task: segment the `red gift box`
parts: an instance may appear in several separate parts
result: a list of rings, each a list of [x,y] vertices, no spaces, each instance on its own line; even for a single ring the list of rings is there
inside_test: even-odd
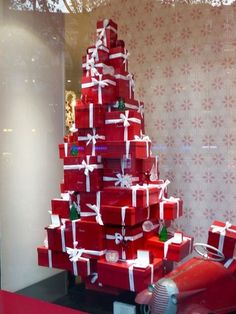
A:
[[[97,156],[86,156],[86,159],[79,157],[68,157],[64,158],[64,180],[65,188],[69,190],[76,191],[96,192],[101,189],[102,185],[102,170],[103,166],[101,163],[101,159]]]
[[[121,46],[117,46],[110,49],[109,60],[110,60],[110,64],[115,68],[116,72],[121,72],[121,73],[125,71],[127,72],[128,70],[128,60],[129,54],[126,48]]]
[[[77,138],[75,139],[77,140],[71,143],[66,143],[60,144],[58,145],[59,151],[59,157],[62,159],[66,157],[73,156],[83,156],[83,147],[78,145]]]
[[[101,105],[93,104],[94,103],[86,104],[82,103],[84,102],[78,101],[75,107],[75,124],[77,128],[87,128],[102,127],[104,124],[104,109]]]
[[[163,276],[162,259],[154,259],[152,264],[150,264],[145,268],[135,267],[135,263],[130,263],[123,261],[119,261],[116,263],[110,263],[103,259],[102,259],[97,262],[98,276],[98,280],[102,285],[114,287],[132,291],[139,292],[147,288],[151,283],[155,282]]]
[[[113,76],[109,75],[98,75],[100,76],[92,77],[82,77],[82,81],[81,90],[82,96],[87,96],[93,102],[99,104],[108,104],[113,102],[116,101],[117,97],[116,85],[116,81]]]
[[[121,141],[134,140],[136,136],[140,136],[141,128],[141,117],[139,113],[135,111],[131,111],[127,110],[123,112],[115,111],[117,112],[109,112],[105,113],[105,132],[106,140],[109,141]]]
[[[117,95],[125,99],[133,99],[134,97],[134,81],[133,76],[131,73],[125,72],[121,74],[115,74],[114,76],[116,80],[116,85]]]
[[[169,199],[165,198],[162,200],[157,204],[151,206],[151,216],[163,220],[172,220],[178,218],[183,215],[183,200],[178,198],[170,197]]]
[[[92,221],[96,222],[101,225],[103,225],[102,217],[100,212],[101,206],[101,196],[102,192],[99,191],[95,193],[81,193],[80,196],[80,216],[82,220],[87,221]]]
[[[110,74],[106,71],[110,70],[110,68],[112,68],[114,73],[114,68],[110,66],[108,62],[107,61],[99,62],[99,59],[96,63],[95,58],[90,57],[87,53],[87,55],[82,57],[82,64],[83,76],[87,76],[85,77],[92,76],[96,76],[102,74]],[[104,59],[102,55],[101,57],[101,51],[100,52],[99,51],[99,49],[96,55],[102,59],[108,60],[107,59],[107,54]],[[90,49],[93,50],[95,54],[96,52],[95,47],[94,49]]]
[[[119,186],[122,187],[129,187],[133,185],[138,184],[140,181],[140,177],[136,175],[132,175],[129,171],[124,171],[119,172],[108,169],[104,169],[103,176],[103,187]]]
[[[97,22],[97,41],[101,41],[103,45],[109,48],[109,49],[115,46],[116,45],[117,37],[117,24],[115,23],[110,19],[106,19]]]
[[[57,215],[59,215],[60,218],[69,218],[70,212],[70,204],[69,200],[62,199],[56,198],[51,200],[51,204],[52,214]]]
[[[127,173],[139,175],[142,171],[142,162],[146,160],[143,160],[134,158],[130,159],[123,158],[121,159],[115,159],[111,158],[113,159],[104,159],[103,161],[104,169],[109,169],[114,171],[115,172],[122,172],[122,170],[126,172]]]
[[[224,254],[226,258],[231,258],[233,257],[235,253],[236,243],[236,226],[228,222],[214,221],[210,228],[208,232],[208,244],[214,246],[214,247],[219,249]]]
[[[103,148],[105,139],[104,132],[102,128],[96,128],[98,129],[92,128],[94,129],[80,129],[78,139],[78,146],[81,151],[82,154],[87,155],[95,156],[100,154],[100,152]]]
[[[102,151],[101,149],[100,155],[104,158],[122,158],[133,159],[131,158],[145,159],[149,157],[150,155],[150,151],[151,143],[150,141],[134,140],[132,141],[104,141],[104,145]]]
[[[124,206],[139,207],[144,208],[157,203],[159,199],[159,195],[162,189],[157,185],[138,185],[128,188],[114,187],[104,188],[103,193],[103,199],[102,204],[105,205],[120,206]]]
[[[52,268],[64,269],[65,270],[70,268],[70,264],[67,253],[65,253],[57,251],[53,251],[45,247],[39,247],[37,248],[38,258],[38,265],[41,266]]]
[[[171,261],[179,262],[180,261],[187,256],[192,252],[193,238],[191,237],[183,237],[183,241],[179,244],[173,243],[174,239],[174,237],[171,238],[164,242],[160,241],[159,236],[155,236],[150,238],[145,242],[146,249],[151,251],[154,257],[163,258],[168,260]]]
[[[108,63],[109,59],[109,49],[103,45],[99,45],[101,46],[94,46],[88,47],[87,52],[88,56],[87,60],[93,60],[90,62],[99,63]]]
[[[149,209],[148,207],[144,208],[137,208],[129,206],[120,206],[102,205],[101,210],[101,214],[102,220],[104,224],[116,225],[133,226],[142,222],[147,219],[148,219],[149,215]]]
[[[78,224],[78,246],[87,250],[99,251],[103,251],[105,248],[105,238],[103,226],[99,225],[97,222],[89,221],[79,221]]]
[[[123,260],[129,259],[133,259],[137,257],[137,251],[138,249],[142,249],[144,247],[143,238],[143,232],[141,227],[139,226],[129,227],[121,226],[123,227],[118,227],[112,226],[114,227],[105,227],[106,247],[109,250],[115,250],[119,252],[119,258]]]

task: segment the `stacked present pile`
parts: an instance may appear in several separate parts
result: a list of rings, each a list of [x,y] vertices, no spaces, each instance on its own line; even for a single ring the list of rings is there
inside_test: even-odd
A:
[[[166,228],[172,220],[182,215],[183,201],[178,198],[168,197],[167,192],[168,181],[159,180],[158,159],[151,155],[151,142],[148,136],[144,136],[144,104],[134,99],[134,79],[132,74],[128,72],[128,53],[122,40],[117,40],[117,26],[111,19],[97,22],[97,38],[95,46],[89,47],[83,60],[82,95],[75,108],[75,123],[71,129],[71,134],[64,139],[64,143],[59,145],[59,153],[64,163],[64,180],[61,186],[61,198],[51,200],[51,224],[47,228],[47,242],[44,247],[38,248],[39,265],[69,270],[75,275],[80,275],[87,285],[117,288],[139,292],[163,275],[163,259],[170,261],[180,261],[192,251],[192,237],[183,236],[181,231],[169,236]]]

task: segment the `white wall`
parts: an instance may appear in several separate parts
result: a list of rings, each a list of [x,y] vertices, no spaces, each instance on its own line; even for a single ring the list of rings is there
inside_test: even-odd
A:
[[[1,252],[1,289],[16,291],[52,275],[55,271],[37,266],[37,254],[36,247],[42,244],[45,235],[44,228],[49,222],[50,199],[59,195],[59,183],[62,177],[62,165],[58,157],[57,144],[63,141],[63,93],[64,87],[63,76],[64,70],[62,46],[56,28],[63,28],[63,19],[57,16],[57,25],[51,25],[51,18],[43,14],[35,16],[28,12],[24,13],[20,12],[11,13],[3,12],[3,23],[0,27],[0,154],[0,218]]]

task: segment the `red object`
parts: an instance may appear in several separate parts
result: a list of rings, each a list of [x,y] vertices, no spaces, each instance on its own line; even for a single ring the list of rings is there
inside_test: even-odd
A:
[[[64,158],[64,180],[65,188],[69,190],[76,191],[96,192],[101,189],[102,185],[102,168],[103,166],[100,161],[100,158],[96,156],[86,156],[86,159],[81,157],[68,157]]]
[[[191,253],[192,251],[193,238],[191,237],[184,238],[183,242],[180,244],[176,244],[169,242],[167,246],[167,241],[165,242],[160,241],[158,236],[154,236],[156,237],[152,237],[146,241],[146,249],[150,250],[152,253],[154,257],[162,258],[166,258],[167,260],[172,261],[178,262],[180,261]],[[166,250],[165,252],[164,246],[166,246]]]
[[[94,62],[97,63],[107,63],[109,59],[109,49],[106,47],[102,45],[98,47],[94,46],[92,46],[88,47],[87,52],[88,56],[88,60],[89,59],[93,58]]]
[[[113,112],[109,112],[105,113],[105,132],[106,140],[109,141],[119,141],[134,140],[136,136],[140,136],[141,128],[141,116],[138,112],[134,111],[127,110],[123,112],[119,111]]]
[[[149,285],[157,280],[161,277],[163,272],[162,267],[162,259],[153,259],[153,275],[152,277],[152,268],[149,266],[145,268],[139,268],[134,266],[134,264],[120,261],[116,263],[110,263],[103,259],[99,260],[97,265],[99,282],[106,286],[110,286],[123,289],[137,292],[141,291]]]
[[[116,206],[102,205],[101,210],[102,219],[104,224],[111,225],[119,225],[132,226],[141,223],[147,219],[148,215],[148,208],[137,208],[124,206],[124,208],[120,206]]]
[[[234,256],[236,248],[236,226],[231,224],[219,221],[214,221],[209,230],[208,235],[208,244],[209,244],[221,250],[225,256],[225,257],[230,258]]]
[[[124,72],[123,73],[119,73],[114,75],[116,80],[116,83],[117,95],[125,99],[133,99],[134,97],[134,82],[132,73]]]
[[[97,38],[101,40],[102,40],[103,45],[109,48],[109,49],[115,46],[116,45],[117,37],[117,24],[115,23],[110,19],[108,21],[108,19],[106,20],[102,20],[97,22]]]
[[[0,293],[0,314],[30,314],[34,313],[35,314],[49,313],[58,314],[80,314],[87,313],[57,305],[28,297],[5,291],[1,290]]]
[[[152,205],[150,211],[151,209],[152,216],[162,220],[172,220],[177,218],[183,215],[183,200],[181,199],[175,199],[175,201],[171,198],[170,198],[153,205]]]
[[[45,247],[39,247],[37,248],[38,254],[38,265],[51,268],[51,267],[61,269],[70,269],[70,263],[67,252],[65,253],[58,251],[51,250]]]
[[[140,226],[126,227],[116,227],[112,226],[114,227],[105,227],[106,247],[109,250],[115,250],[119,252],[119,258],[123,260],[127,260],[136,258],[137,256],[137,250],[139,249],[143,249],[144,245],[143,240],[143,231],[141,227]]]
[[[51,204],[52,214],[59,215],[60,218],[69,218],[70,212],[70,204],[69,200],[59,199],[60,198],[55,198],[51,200]]]
[[[111,75],[99,75],[101,76],[91,77],[82,77],[82,83],[81,90],[82,96],[86,96],[85,95],[89,97],[93,103],[102,104],[108,104],[116,101],[117,98],[116,81]]]
[[[102,151],[101,149],[100,155],[105,158],[115,158],[113,159],[122,158],[134,158],[145,159],[149,157],[150,155],[150,150],[151,142],[139,141],[104,141],[104,145]]]
[[[82,154],[87,155],[95,156],[100,154],[101,149],[103,149],[105,139],[104,130],[103,128],[95,128],[91,129],[80,129],[78,133],[79,133],[78,138],[78,146],[81,151]]]
[[[160,190],[160,188],[152,186],[140,186],[136,187],[134,186],[130,188],[113,187],[105,188],[104,187],[103,194],[103,205],[120,206],[126,206],[139,207],[144,208],[149,206],[158,202],[158,198]]]
[[[89,250],[100,251],[105,249],[105,245],[104,236],[105,238],[103,226],[99,225],[97,222],[89,221],[79,221],[78,226],[78,247],[85,248],[83,249]]]
[[[65,242],[65,230],[63,226],[59,226],[61,227],[52,228],[48,227],[45,228],[47,232],[48,247],[50,250],[61,251],[65,252],[66,251]],[[63,243],[63,239],[64,237],[64,241]]]
[[[92,49],[98,58],[97,62],[95,59],[96,58],[91,58],[91,53],[86,55],[82,57],[82,64],[83,76],[95,76],[100,74],[104,74],[104,67],[109,66],[109,64],[107,54],[107,52],[104,56],[104,54],[101,50],[96,53],[96,51]],[[103,62],[99,61],[99,57],[104,60]]]
[[[114,70],[118,73],[123,73],[124,71],[128,71],[128,53],[127,49],[123,46],[117,46],[112,48],[111,47],[109,56],[110,64],[116,69]]]
[[[93,128],[102,127],[104,124],[104,109],[105,108],[100,105],[91,103],[89,104],[85,104],[81,101],[77,101],[77,103],[75,107],[75,124],[76,128]]]

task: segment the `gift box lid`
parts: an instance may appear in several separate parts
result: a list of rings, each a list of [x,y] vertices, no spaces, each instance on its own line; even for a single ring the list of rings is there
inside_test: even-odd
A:
[[[214,233],[224,233],[227,237],[231,238],[236,239],[236,226],[231,224],[232,223],[228,222],[214,221],[210,227],[209,232]]]

